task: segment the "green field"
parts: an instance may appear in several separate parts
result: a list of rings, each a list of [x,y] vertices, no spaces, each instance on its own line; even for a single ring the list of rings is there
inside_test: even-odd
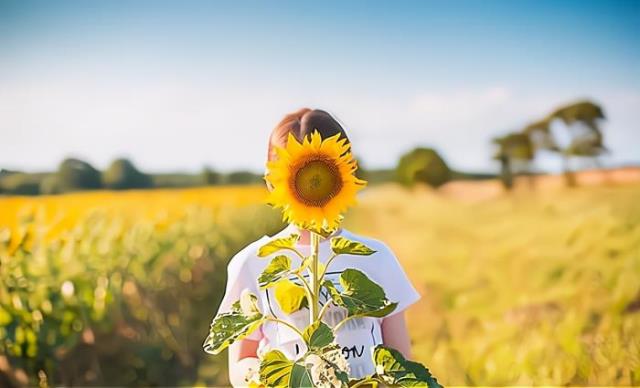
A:
[[[459,201],[422,188],[410,191],[390,184],[365,190],[359,205],[347,215],[346,226],[355,232],[383,239],[396,253],[424,298],[407,311],[415,358],[427,365],[444,385],[497,385],[512,384],[639,385],[640,377],[640,184],[612,187],[594,187],[518,193],[472,203]],[[278,213],[261,204],[262,190],[251,187],[150,191],[81,193],[54,197],[0,198],[0,384],[75,384],[158,385],[226,384],[226,358],[203,354],[201,344],[224,287],[226,261],[249,241],[282,228]]]

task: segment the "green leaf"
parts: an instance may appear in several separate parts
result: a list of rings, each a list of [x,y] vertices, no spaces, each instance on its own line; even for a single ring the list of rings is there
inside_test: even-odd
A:
[[[265,320],[264,316],[259,312],[249,316],[243,314],[240,305],[240,300],[233,304],[231,312],[220,314],[216,316],[211,324],[209,334],[203,345],[204,351],[211,354],[217,354],[236,341],[244,338],[257,329]]]
[[[361,255],[367,256],[372,254],[376,252],[360,242],[355,241],[342,237],[335,237],[331,239],[331,247],[332,251],[336,254],[340,254]]]
[[[348,385],[349,381],[349,376],[345,369],[348,362],[342,352],[342,348],[338,343],[333,343],[328,345],[321,350],[322,355],[323,359],[333,367],[335,373],[337,378],[346,386]]]
[[[442,387],[432,375],[427,368],[417,362],[406,360],[400,352],[382,345],[377,345],[374,350],[373,355],[373,361],[376,368],[376,374],[391,385],[403,387],[426,386],[432,388],[440,388]]]
[[[275,284],[275,297],[282,311],[288,314],[295,312],[308,305],[307,303],[306,294],[304,287],[298,285],[287,279],[282,279]]]
[[[309,370],[304,366],[296,363],[292,366],[291,375],[289,383],[289,387],[300,387],[309,388],[314,387]]]
[[[284,249],[295,250],[296,243],[297,243],[301,235],[297,234],[293,234],[289,236],[284,238],[278,238],[271,241],[259,248],[258,253],[258,257],[264,257],[276,252]]]
[[[329,326],[324,323],[320,321],[316,321],[305,329],[303,333],[303,337],[305,342],[310,349],[317,349],[322,348],[330,344],[334,339],[334,335],[332,330]]]
[[[278,281],[288,274],[291,268],[291,262],[290,258],[284,255],[279,255],[273,258],[269,264],[264,270],[258,279],[259,286],[262,288],[267,288],[274,285]]]
[[[329,292],[334,303],[347,309],[348,316],[355,316],[353,315],[376,317],[383,317],[394,311],[398,304],[387,299],[383,289],[377,284],[371,280],[361,271],[354,269],[346,269],[340,274],[339,281],[343,288],[343,292],[338,291],[331,281],[326,281],[322,284]]]
[[[368,375],[364,377],[359,379],[353,379],[349,380],[348,385],[350,387],[355,386],[353,385],[360,384],[358,387],[367,388],[377,388],[379,387],[379,383],[378,381],[374,379],[372,375]]]
[[[281,351],[276,350],[272,350],[265,354],[260,364],[260,379],[263,384],[269,387],[313,387],[311,377],[307,368],[288,359]]]
[[[291,272],[295,273],[302,274],[303,274],[306,269],[310,266],[313,260],[313,258],[314,257],[310,256],[302,260],[302,261],[299,267]]]
[[[240,312],[247,317],[252,317],[256,314],[260,314],[261,313],[260,309],[258,305],[258,299],[256,295],[252,293],[247,289],[244,289],[241,294],[239,302]]]
[[[288,359],[281,351],[275,350],[271,350],[264,355],[262,360],[261,360],[259,373],[261,382],[267,386],[272,387],[288,387],[294,362]]]

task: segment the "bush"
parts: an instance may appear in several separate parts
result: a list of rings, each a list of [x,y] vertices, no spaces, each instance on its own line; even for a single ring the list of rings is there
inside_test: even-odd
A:
[[[134,166],[132,162],[127,159],[118,159],[113,161],[109,168],[102,173],[102,184],[107,188],[116,190],[142,188],[148,188],[152,187],[152,180],[148,175],[141,172]]]
[[[451,179],[451,171],[441,156],[434,150],[430,148],[417,148],[412,151],[402,156],[396,168],[396,176],[400,183],[407,185],[412,185],[419,182],[427,184],[434,187],[438,187]]]
[[[34,213],[13,230],[0,227],[0,355],[9,365],[0,369],[0,386],[36,386],[43,371],[50,386],[194,386],[228,386],[225,357],[210,357],[202,351],[202,343],[225,290],[227,261],[242,247],[266,233],[272,234],[283,227],[278,213],[261,204],[234,208],[213,208],[191,205],[169,219],[164,211],[139,218],[133,208],[144,207],[144,203],[132,202],[133,209],[110,210],[106,207],[55,225]],[[49,236],[35,232],[44,228],[49,231]],[[82,201],[81,197],[74,196],[71,201]]]
[[[77,159],[70,158],[64,160],[60,165],[57,173],[59,188],[61,192],[67,192],[81,190],[101,188],[101,177],[99,171],[88,163]]]
[[[0,176],[0,193],[12,195],[36,195],[40,194],[40,190],[41,182],[50,174],[42,173],[29,174],[27,173],[13,173]]]

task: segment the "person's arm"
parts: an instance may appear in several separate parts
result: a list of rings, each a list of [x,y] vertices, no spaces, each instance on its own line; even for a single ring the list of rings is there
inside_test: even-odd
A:
[[[229,375],[230,383],[235,387],[244,387],[248,386],[246,378],[251,368],[254,372],[258,372],[260,362],[257,356],[257,352],[259,341],[250,339],[244,339],[230,345],[228,349]]]
[[[384,345],[388,346],[399,351],[407,359],[411,359],[411,345],[405,320],[405,315],[404,310],[400,312],[387,317],[383,318],[381,327]]]

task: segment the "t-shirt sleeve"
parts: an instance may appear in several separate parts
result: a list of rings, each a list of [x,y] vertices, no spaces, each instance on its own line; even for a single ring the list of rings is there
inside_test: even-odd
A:
[[[240,299],[240,295],[245,288],[248,289],[259,297],[259,293],[256,280],[249,268],[248,262],[251,256],[251,245],[234,256],[229,263],[227,267],[227,282],[224,296],[218,308],[217,314],[230,312],[233,304]],[[259,340],[263,337],[259,329],[244,338],[255,340]]]
[[[384,280],[382,285],[385,291],[387,298],[392,302],[398,302],[396,309],[390,315],[398,313],[404,310],[421,299],[421,295],[416,289],[407,275],[404,269],[393,251],[383,244],[383,255],[384,265],[380,265],[380,270],[384,272],[380,275]]]

